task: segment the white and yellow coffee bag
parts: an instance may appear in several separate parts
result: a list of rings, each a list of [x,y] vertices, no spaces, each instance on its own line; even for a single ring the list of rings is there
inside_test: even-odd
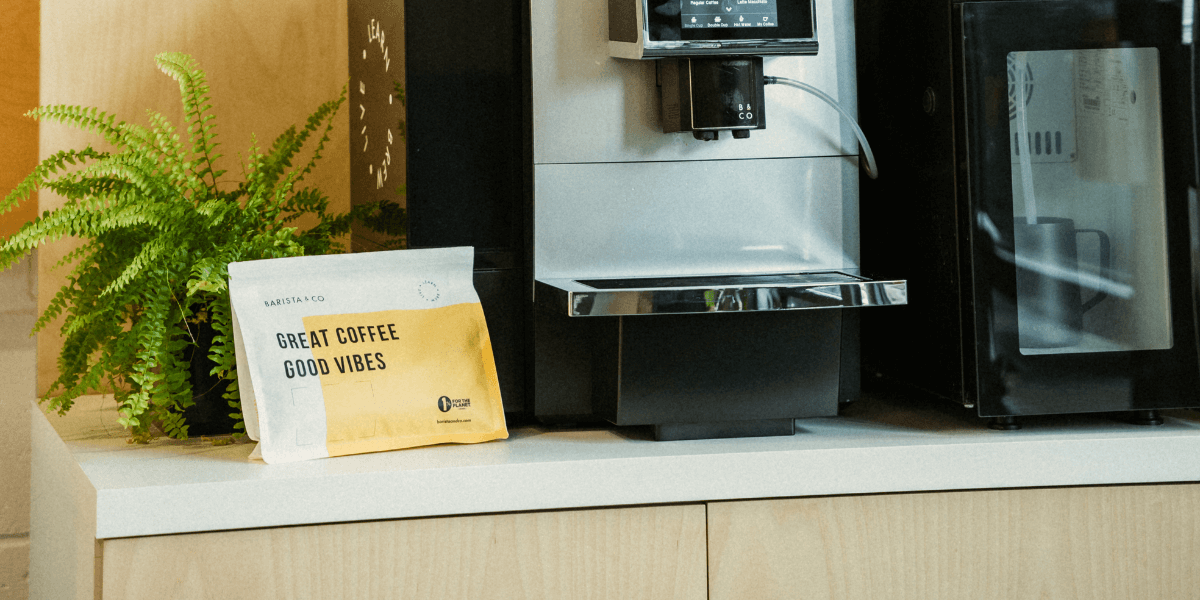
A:
[[[444,443],[475,443],[508,437],[492,350],[482,308],[472,282],[473,250],[468,247],[287,258],[229,264],[240,395],[248,435],[259,443],[251,457],[275,463]]]

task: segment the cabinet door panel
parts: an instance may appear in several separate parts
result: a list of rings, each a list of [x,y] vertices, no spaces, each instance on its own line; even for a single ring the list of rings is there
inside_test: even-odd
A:
[[[749,598],[864,599],[1113,598],[1192,598],[1200,588],[1200,572],[1194,566],[1200,558],[1200,484],[978,491],[815,498],[715,503],[708,505],[710,599]]]
[[[658,599],[705,599],[705,509],[703,505],[668,506],[510,514],[353,523],[107,540],[103,542],[103,598],[141,599],[242,598],[336,599],[340,598],[469,599],[567,598]]]

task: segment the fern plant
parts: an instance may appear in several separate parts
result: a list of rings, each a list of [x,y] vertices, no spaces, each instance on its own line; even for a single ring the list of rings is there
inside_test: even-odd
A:
[[[252,137],[251,147],[240,160],[241,181],[228,181],[217,165],[219,144],[204,71],[186,54],[164,53],[155,57],[158,68],[178,82],[186,124],[182,135],[161,113],[148,111],[149,127],[117,121],[114,116],[93,108],[60,105],[37,108],[26,114],[35,119],[66,124],[98,134],[113,150],[61,150],[40,163],[0,204],[0,213],[13,209],[36,189],[52,190],[66,199],[63,207],[43,213],[0,244],[0,270],[6,269],[44,243],[72,235],[83,242],[59,263],[71,267],[66,281],[34,325],[35,334],[62,315],[63,348],[58,359],[59,375],[42,401],[62,415],[78,397],[106,384],[114,391],[122,425],[130,429],[133,440],[148,438],[155,423],[169,436],[185,440],[189,431],[182,412],[194,403],[185,348],[195,343],[187,323],[209,318],[215,334],[209,355],[216,365],[211,373],[231,381],[225,396],[241,429],[227,274],[229,262],[343,251],[335,239],[348,232],[352,221],[378,214],[379,205],[364,205],[342,214],[329,213],[329,199],[316,188],[302,186],[328,142],[333,117],[346,98],[345,87],[338,98],[321,104],[302,126],[289,128],[264,151]],[[315,147],[309,161],[293,166],[293,160],[315,138]],[[294,223],[303,215],[316,216],[316,226],[300,231]]]

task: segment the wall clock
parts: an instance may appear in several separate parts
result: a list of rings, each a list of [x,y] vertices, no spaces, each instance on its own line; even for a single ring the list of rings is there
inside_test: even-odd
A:
[[[403,91],[403,42],[398,11],[387,2],[352,0],[348,4],[348,52],[350,79],[347,105],[350,111],[351,203],[357,205],[378,201],[402,202],[400,191],[404,183]],[[359,235],[355,232],[355,247]]]

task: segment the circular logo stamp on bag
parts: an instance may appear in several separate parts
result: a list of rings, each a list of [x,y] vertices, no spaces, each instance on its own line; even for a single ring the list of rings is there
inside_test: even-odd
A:
[[[452,404],[451,399],[446,396],[444,396],[438,399],[438,407],[441,412],[448,412],[452,409]]]
[[[438,287],[433,281],[426,280],[419,284],[417,290],[422,299],[431,302],[437,301],[440,297],[440,291]]]

